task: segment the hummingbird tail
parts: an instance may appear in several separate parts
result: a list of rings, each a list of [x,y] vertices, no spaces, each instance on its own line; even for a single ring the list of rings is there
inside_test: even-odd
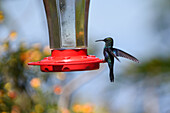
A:
[[[113,72],[113,68],[114,67],[110,68],[110,81],[113,82],[114,82],[114,76]]]

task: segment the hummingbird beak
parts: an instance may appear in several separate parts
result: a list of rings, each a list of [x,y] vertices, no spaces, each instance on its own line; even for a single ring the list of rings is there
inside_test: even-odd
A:
[[[94,42],[105,41],[103,40],[97,40]]]

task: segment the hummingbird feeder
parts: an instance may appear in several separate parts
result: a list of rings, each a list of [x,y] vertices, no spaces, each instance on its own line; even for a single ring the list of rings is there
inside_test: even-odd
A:
[[[99,69],[99,64],[103,62],[103,60],[101,60],[93,55],[87,55],[88,31],[88,17],[90,0],[43,0],[43,1],[45,8],[48,23],[49,35],[50,42],[51,56],[47,57],[40,61],[36,62],[31,62],[27,64],[30,65],[39,65],[41,69],[41,71],[46,72],[56,72],[75,71],[92,70]]]

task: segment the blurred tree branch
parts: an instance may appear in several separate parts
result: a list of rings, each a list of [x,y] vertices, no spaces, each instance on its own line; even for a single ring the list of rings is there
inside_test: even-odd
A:
[[[99,68],[101,69],[97,70],[91,71],[80,74],[78,77],[68,83],[63,87],[63,91],[60,97],[58,102],[59,108],[64,108],[68,109],[69,107],[71,95],[74,91],[78,89],[86,83],[90,81],[91,80],[95,79],[96,77],[97,76],[103,72],[106,67],[106,65],[103,66]]]

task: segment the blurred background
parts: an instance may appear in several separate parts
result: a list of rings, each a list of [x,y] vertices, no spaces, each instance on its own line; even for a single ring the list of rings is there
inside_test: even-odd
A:
[[[111,83],[109,79],[109,70],[106,63],[101,65],[99,70],[80,72],[52,73],[41,73],[39,67],[31,67],[27,65],[28,62],[41,60],[43,58],[50,55],[48,32],[47,24],[42,0],[0,0],[0,113],[55,113],[59,110],[59,113],[170,113],[170,48],[169,50],[170,42],[170,0],[128,0],[124,1],[120,0],[91,0],[89,16],[89,42],[88,46],[89,54],[93,54],[102,59],[104,43],[95,43],[95,40],[104,38],[110,36],[114,38],[114,42],[115,47],[119,48],[133,55],[139,59],[140,63],[137,64],[125,59],[121,58],[121,63],[115,61],[114,70],[115,76],[115,82]]]

